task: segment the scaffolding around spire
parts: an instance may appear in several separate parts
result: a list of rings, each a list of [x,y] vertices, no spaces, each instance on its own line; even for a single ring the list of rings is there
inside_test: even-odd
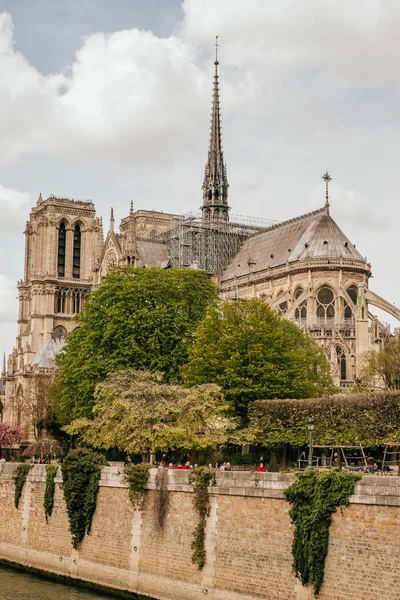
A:
[[[212,220],[225,221],[229,221],[228,190],[227,170],[224,161],[222,146],[222,142],[220,110],[218,62],[218,36],[216,36],[216,52],[214,64],[215,66],[213,88],[212,108],[210,134],[209,149],[202,188],[203,194],[203,203],[201,209],[204,218]]]

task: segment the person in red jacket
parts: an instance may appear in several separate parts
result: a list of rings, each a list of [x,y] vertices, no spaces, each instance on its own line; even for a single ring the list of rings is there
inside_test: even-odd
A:
[[[255,470],[258,472],[266,472],[266,470],[263,463],[260,463],[259,467]]]

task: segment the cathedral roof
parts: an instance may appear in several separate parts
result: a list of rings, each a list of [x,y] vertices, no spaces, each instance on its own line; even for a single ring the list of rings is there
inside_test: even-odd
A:
[[[29,362],[30,367],[35,367],[47,369],[52,369],[54,366],[54,362],[56,354],[61,350],[65,343],[65,337],[61,336],[52,336],[39,350],[33,357]]]
[[[363,261],[363,258],[329,214],[328,206],[323,208],[273,226],[263,232],[247,240],[222,276],[222,281],[224,281],[256,272],[304,260],[318,258],[343,258]]]
[[[166,268],[170,262],[166,245],[162,243],[137,239],[137,246],[139,258],[141,265],[148,268],[153,267],[157,267]]]

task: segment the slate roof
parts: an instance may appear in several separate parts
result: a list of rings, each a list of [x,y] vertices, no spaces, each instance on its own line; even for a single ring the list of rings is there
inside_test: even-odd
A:
[[[137,239],[137,248],[140,261],[143,267],[149,268],[152,267],[157,267],[166,268],[169,264],[169,258],[167,248],[165,244],[161,242],[156,242]]]
[[[30,366],[34,367],[36,366],[40,368],[50,369],[54,367],[54,362],[56,354],[61,350],[65,343],[65,338],[61,336],[52,336],[39,350],[33,357],[29,362]]]
[[[279,224],[272,226],[263,232],[247,240],[242,246],[238,253],[224,273],[221,279],[225,281],[237,277],[298,261],[317,258],[343,258],[359,260],[364,260],[363,258],[329,214],[328,209],[323,208]]]

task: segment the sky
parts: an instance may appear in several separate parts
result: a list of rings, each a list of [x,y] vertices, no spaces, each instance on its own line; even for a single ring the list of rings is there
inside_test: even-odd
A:
[[[215,36],[219,35],[220,85],[224,154],[227,166],[232,213],[280,220],[291,218],[323,206],[325,191],[321,177],[327,168],[332,176],[330,195],[332,215],[356,247],[372,263],[371,289],[391,302],[400,305],[400,282],[397,275],[399,205],[397,179],[400,150],[400,45],[398,41],[400,2],[391,0],[221,0],[0,0],[0,348],[12,349],[17,331],[16,281],[22,277],[24,257],[24,225],[39,194],[94,200],[98,214],[107,223],[111,205],[115,208],[117,220],[127,215],[132,198],[137,209],[153,209],[179,213],[199,209],[208,142]]]

